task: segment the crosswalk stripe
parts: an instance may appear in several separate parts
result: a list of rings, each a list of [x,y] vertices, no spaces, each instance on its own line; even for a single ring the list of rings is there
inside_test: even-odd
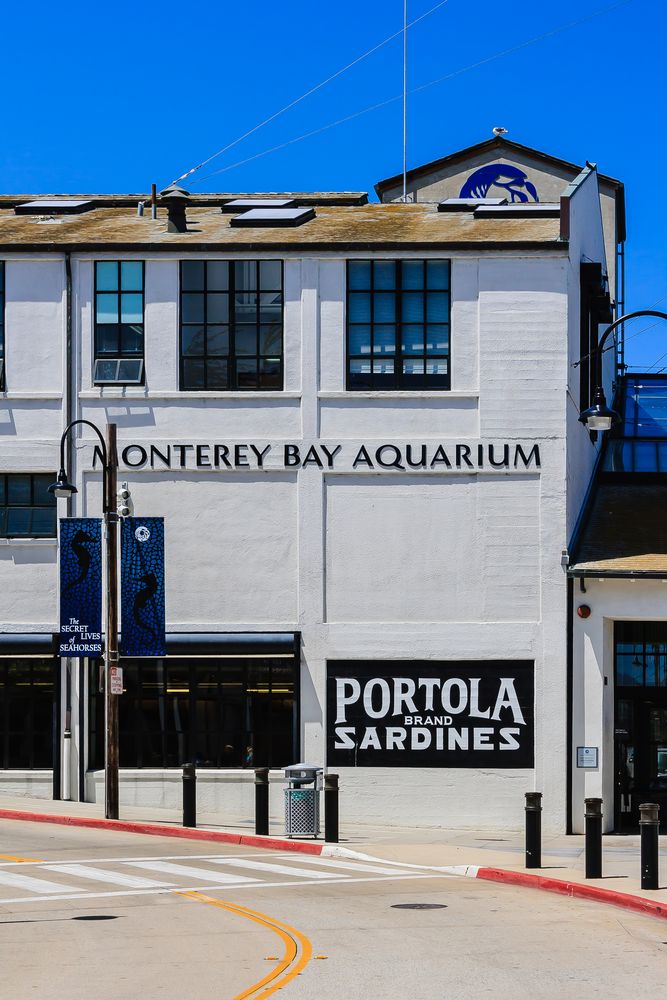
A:
[[[227,858],[223,859],[215,859],[215,863],[223,865],[244,868],[249,868],[261,872],[269,872],[273,874],[289,875],[299,877],[313,879],[330,879],[334,873],[325,873],[308,871],[288,865],[249,860],[242,860],[234,858]]]
[[[40,894],[58,893],[67,892],[77,892],[72,886],[64,885],[46,880],[18,874],[4,870],[0,870],[0,885],[5,885],[26,890]]]
[[[308,864],[320,865],[329,868],[340,868],[350,870],[383,874],[408,874],[407,871],[399,866],[391,867],[337,859],[328,859],[319,857],[305,856],[299,860]]]
[[[75,863],[65,863],[61,864],[50,864],[42,866],[48,870],[92,880],[140,889],[161,888],[168,888],[173,887],[174,883],[157,881],[143,877],[131,875],[119,872],[99,869]]]
[[[216,882],[221,884],[234,883],[256,882],[260,880],[244,876],[213,871],[209,869],[195,868],[183,865],[160,861],[146,862],[125,862],[130,866],[168,874],[181,876],[190,879],[194,878],[209,882]]]

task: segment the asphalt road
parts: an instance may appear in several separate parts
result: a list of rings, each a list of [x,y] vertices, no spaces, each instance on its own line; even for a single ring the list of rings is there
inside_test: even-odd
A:
[[[590,997],[624,998],[648,991],[663,997],[667,972],[667,921],[643,917],[610,907],[461,878],[418,873],[395,864],[328,859],[121,833],[0,821],[0,965],[3,996],[15,1000],[113,1000],[167,998],[177,1000],[256,1000],[278,994],[285,1000],[471,1000],[490,996],[496,1000],[586,1000]],[[405,908],[414,904],[437,904],[437,908]]]

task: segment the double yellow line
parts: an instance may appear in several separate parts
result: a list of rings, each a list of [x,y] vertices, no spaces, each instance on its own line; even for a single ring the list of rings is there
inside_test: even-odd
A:
[[[308,938],[296,929],[259,912],[235,904],[210,897],[196,891],[177,892],[177,894],[195,901],[205,903],[246,918],[276,933],[284,943],[284,955],[276,967],[258,982],[233,998],[233,1000],[264,1000],[293,980],[305,967],[312,957],[312,945]]]

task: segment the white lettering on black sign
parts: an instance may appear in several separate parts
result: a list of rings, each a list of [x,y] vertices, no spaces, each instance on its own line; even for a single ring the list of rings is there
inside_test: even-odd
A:
[[[327,690],[328,734],[327,766],[393,766],[531,768],[534,762],[534,665],[532,661],[425,661],[419,662],[337,661],[328,663]]]

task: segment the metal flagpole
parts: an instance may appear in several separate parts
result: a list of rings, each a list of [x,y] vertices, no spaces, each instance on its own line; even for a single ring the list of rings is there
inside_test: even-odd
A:
[[[407,0],[404,0],[403,49],[403,199],[403,203],[407,202]]]

